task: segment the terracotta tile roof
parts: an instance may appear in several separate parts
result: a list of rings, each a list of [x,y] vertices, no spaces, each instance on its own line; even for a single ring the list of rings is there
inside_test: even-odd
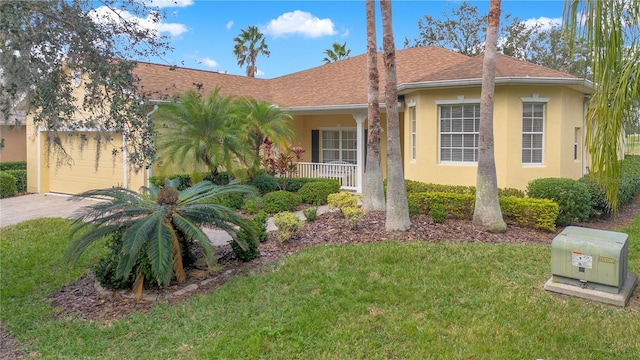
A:
[[[219,86],[222,95],[248,96],[272,102],[281,106],[292,107],[319,107],[337,105],[367,104],[367,76],[366,53],[351,58],[271,79],[263,79],[147,63],[140,63],[134,73],[141,78],[141,90],[149,94],[152,99],[160,100],[169,99],[171,96],[199,86],[205,94]],[[453,80],[478,79],[482,77],[482,55],[471,58],[439,47],[432,46],[403,49],[396,52],[397,75],[398,84]],[[496,77],[574,78],[570,75],[506,56],[498,53]],[[381,52],[378,56],[378,65],[380,77],[380,100],[384,102],[384,86],[385,78]]]
[[[496,63],[496,78],[518,77],[525,78],[575,78],[569,74],[547,68],[528,62],[520,60],[501,54],[497,54]],[[429,74],[425,74],[416,82],[452,80],[477,79],[481,79],[484,56],[483,54],[467,59],[466,61],[459,63]]]

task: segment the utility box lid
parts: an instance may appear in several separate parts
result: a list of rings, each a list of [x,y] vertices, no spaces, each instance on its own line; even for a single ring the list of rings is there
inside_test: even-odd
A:
[[[628,235],[623,233],[586,228],[569,226],[553,239],[551,247],[551,270],[554,281],[570,284],[580,283],[585,287],[588,282],[613,287],[615,293],[622,287],[627,275],[628,243]],[[612,290],[603,289],[607,292]]]

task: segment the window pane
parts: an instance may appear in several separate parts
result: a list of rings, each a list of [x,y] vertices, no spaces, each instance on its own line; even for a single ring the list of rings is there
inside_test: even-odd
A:
[[[444,147],[451,147],[452,143],[451,137],[453,136],[451,135],[441,135],[441,146]]]
[[[440,115],[442,119],[447,119],[451,117],[451,106],[441,106],[441,113]]]
[[[523,132],[526,133],[532,132],[533,128],[532,120],[530,119],[523,119]]]
[[[523,149],[530,149],[532,146],[532,136],[530,135],[523,135],[522,138],[522,145]]]
[[[452,109],[451,117],[454,118],[458,119],[462,118],[462,106],[453,106]]]
[[[454,132],[462,132],[463,130],[463,123],[462,119],[453,119],[452,122],[452,127],[451,131]]]
[[[323,153],[323,162],[328,163],[326,162],[337,161],[339,160],[339,150],[323,150],[322,155]]]
[[[475,136],[470,134],[466,134],[468,135],[463,135],[464,142],[463,140],[464,146],[466,148],[474,148],[475,146]]]
[[[468,118],[471,119],[475,117],[475,107],[473,106],[464,106],[464,110],[463,112],[464,118]]]
[[[539,117],[539,118],[543,117],[543,114],[544,104],[540,103],[536,103],[538,104],[533,104],[533,116],[535,117]]]
[[[463,141],[463,135],[451,135],[452,139],[452,146],[455,147],[462,147]]]
[[[462,153],[462,149],[452,149],[451,152],[451,160],[454,161],[463,161]]]
[[[523,117],[531,117],[533,113],[532,104],[523,104]]]
[[[541,149],[531,150],[531,162],[534,163],[542,163],[542,151]]]
[[[531,130],[529,131],[536,132],[542,132],[543,130],[543,119],[541,118],[535,118],[531,120]]]
[[[445,148],[441,149],[441,161],[451,161],[451,150],[449,149],[443,149]]]
[[[444,132],[451,132],[451,121],[449,120],[442,120],[441,123],[441,131]]]

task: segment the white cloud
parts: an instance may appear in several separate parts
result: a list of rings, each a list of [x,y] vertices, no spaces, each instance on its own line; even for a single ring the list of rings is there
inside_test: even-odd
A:
[[[542,30],[548,30],[553,27],[561,25],[563,19],[559,18],[554,18],[542,17],[535,19],[537,18],[527,19],[522,22],[529,28],[536,26],[541,26]]]
[[[226,28],[227,30],[232,29],[230,28],[234,25],[234,21],[230,21],[226,24]]]
[[[159,8],[181,7],[185,7],[193,5],[193,0],[146,0],[145,3],[149,5],[158,7]]]
[[[96,23],[105,24],[120,24],[123,19],[136,24],[142,28],[152,30],[158,33],[167,33],[174,37],[178,36],[186,32],[187,28],[184,24],[176,23],[166,23],[154,21],[154,14],[150,14],[147,18],[143,18],[137,17],[126,11],[116,9],[112,10],[106,6],[102,6],[92,10],[89,14]]]
[[[213,68],[217,68],[219,65],[216,61],[208,57],[200,59],[197,61],[208,67]]]
[[[348,28],[347,30],[344,31],[341,35],[342,38],[348,37],[350,32]]]
[[[263,76],[265,73],[259,69],[256,69],[256,76]]]
[[[264,30],[264,33],[277,37],[292,34],[300,34],[309,38],[315,38],[327,35],[334,35],[337,33],[331,20],[332,19],[320,19],[308,12],[304,12],[296,9],[295,11],[282,14],[277,19],[271,20]]]

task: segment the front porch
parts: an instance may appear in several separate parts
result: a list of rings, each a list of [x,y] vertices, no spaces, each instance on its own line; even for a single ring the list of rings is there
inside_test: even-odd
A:
[[[330,178],[338,180],[340,183],[342,190],[353,191],[358,193],[362,193],[362,176],[357,176],[360,174],[358,165],[340,161],[335,161],[327,163],[322,163],[300,162],[297,165],[297,177],[318,178]]]

